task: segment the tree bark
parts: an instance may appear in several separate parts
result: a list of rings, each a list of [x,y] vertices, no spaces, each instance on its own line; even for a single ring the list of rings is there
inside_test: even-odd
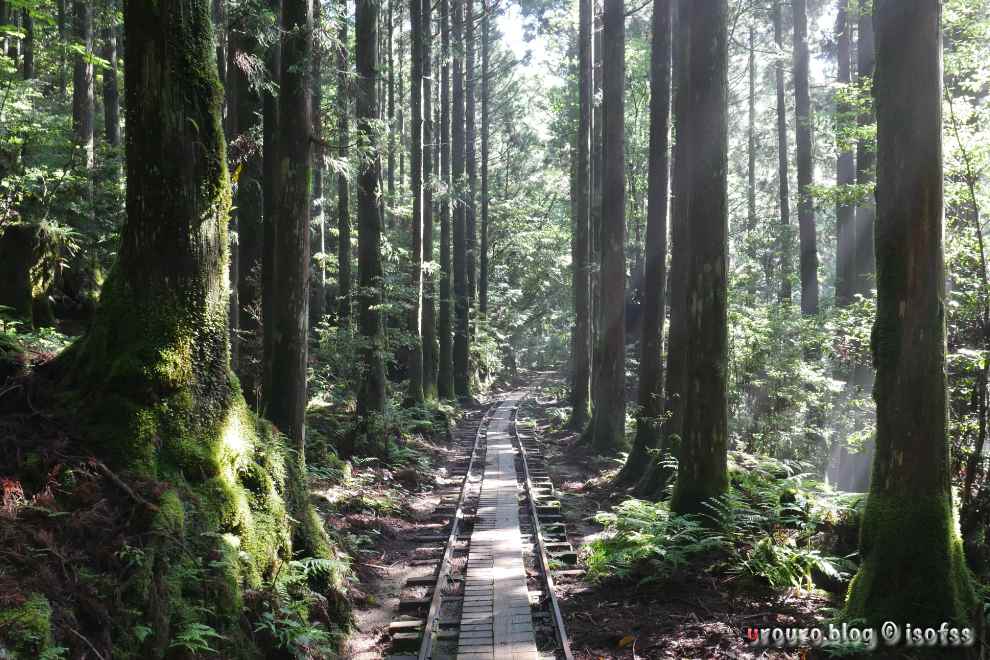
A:
[[[324,51],[318,39],[314,38],[311,62],[311,102],[312,132],[314,144],[318,146],[312,150],[312,193],[311,213],[312,221],[310,231],[311,255],[320,255],[310,260],[310,311],[311,327],[318,325],[325,314],[326,298],[326,268],[325,264],[326,230],[324,179],[324,138],[322,108],[322,74]],[[323,27],[322,0],[313,0],[314,26],[318,33]]]
[[[121,138],[120,129],[118,75],[117,34],[116,24],[106,26],[103,31],[104,52],[103,57],[109,64],[108,68],[103,71],[103,97],[105,132],[107,143],[114,149],[119,148]],[[113,3],[108,3],[108,9],[112,11],[114,7]]]
[[[451,161],[450,44],[450,0],[440,0],[441,42],[440,140],[440,177],[445,190],[440,204],[441,238],[440,253],[439,326],[438,330],[439,348],[438,381],[438,396],[442,399],[451,399],[454,395],[453,371],[452,314],[451,281],[452,277],[451,246],[451,194],[452,190]]]
[[[867,297],[871,296],[876,283],[876,264],[874,247],[876,206],[873,195],[869,195],[856,207],[855,218],[856,264],[855,269],[855,291]],[[858,15],[857,74],[859,84],[865,86],[867,90],[872,89],[872,78],[874,73],[875,53],[873,17],[869,11],[862,10]],[[875,182],[876,155],[873,142],[870,138],[863,138],[858,141],[856,151],[856,183],[863,188]],[[860,128],[864,128],[876,121],[872,108],[858,116],[857,121]]]
[[[781,284],[779,294],[779,302],[788,304],[792,303],[792,249],[793,243],[790,216],[788,149],[783,51],[782,0],[776,0],[774,7],[773,24],[775,44],[779,52],[775,64],[776,110],[777,120],[778,162],[778,178],[780,225],[778,245]]]
[[[32,80],[35,76],[35,68],[34,57],[35,39],[34,20],[32,14],[26,9],[22,9],[22,23],[25,35],[23,42],[22,71],[22,76],[24,80]]]
[[[379,117],[379,102],[377,86],[379,63],[378,32],[379,0],[358,0],[356,7],[356,50],[355,59],[357,71],[356,118],[359,143],[372,151],[360,164],[357,193],[359,234],[358,241],[358,265],[360,288],[358,296],[360,332],[365,343],[363,354],[364,373],[357,399],[357,410],[364,432],[372,433],[385,409],[386,395],[385,367],[383,358],[385,347],[380,307],[382,302],[383,272],[381,252],[381,232],[378,198],[381,165],[380,154],[377,150],[375,124]],[[385,438],[374,438],[381,442]]]
[[[434,85],[432,49],[433,45],[433,23],[432,0],[421,0],[423,4],[422,24],[425,36],[422,57],[422,70],[424,74],[422,94],[423,126],[423,168],[425,185],[423,195],[423,261],[434,262],[434,193],[436,182],[434,172],[436,160],[433,119],[433,103]],[[437,399],[437,361],[435,299],[435,278],[431,271],[422,274],[423,288],[422,315],[423,388],[426,399]]]
[[[488,0],[482,0],[482,39],[481,110],[482,120],[481,143],[481,223],[479,271],[479,313],[483,321],[487,319],[489,266],[488,241],[490,205],[489,194],[489,153],[490,131],[490,48],[490,14],[494,10]]]
[[[964,557],[953,507],[947,405],[945,307],[945,270],[943,247],[942,87],[940,1],[876,0],[875,13],[877,66],[874,90],[877,113],[877,313],[872,336],[872,351],[877,374],[874,396],[877,406],[876,448],[871,485],[863,515],[860,544],[861,568],[849,588],[844,616],[864,620],[871,626],[890,620],[899,625],[936,626],[947,620],[964,627],[981,613]]]
[[[279,92],[279,123],[278,146],[280,185],[276,215],[276,258],[275,287],[279,299],[274,305],[274,333],[272,351],[272,378],[275,385],[269,397],[269,418],[293,443],[301,454],[305,446],[305,410],[307,402],[306,374],[308,341],[310,253],[310,209],[312,106],[309,62],[312,54],[313,14],[312,0],[283,0],[281,24],[283,35]]]
[[[571,391],[572,414],[568,424],[575,430],[583,431],[591,418],[591,341],[592,337],[591,280],[591,155],[593,96],[593,54],[592,50],[593,12],[593,0],[579,0],[578,61],[578,130],[576,138],[575,199],[574,241],[576,256],[573,266],[573,278],[572,282],[575,310],[573,357],[574,370]]]
[[[264,201],[263,196],[262,155],[254,150],[245,154],[236,188],[234,203],[237,208],[238,222],[238,279],[236,283],[238,294],[238,326],[244,338],[236,368],[246,400],[254,408],[261,402],[261,381],[258,369],[260,358],[258,341],[261,337],[261,328],[255,313],[261,300],[260,276],[264,234],[263,213]],[[241,66],[232,66],[228,72],[228,84],[234,86],[235,105],[227,110],[234,116],[238,133],[243,136],[255,132],[259,126],[263,108],[261,95],[258,89],[252,85],[248,75]],[[255,20],[246,12],[238,11],[231,16],[229,44],[236,62],[241,54],[257,54],[259,48]]]
[[[74,60],[73,97],[73,131],[76,144],[83,150],[83,166],[90,171],[95,165],[94,140],[94,80],[93,65],[81,54],[76,54]],[[93,29],[92,8],[89,2],[84,0],[73,0],[73,13],[74,39],[81,44],[87,53],[93,53]]]
[[[279,152],[279,98],[273,89],[264,95],[263,110],[263,212],[264,216],[262,266],[262,321],[263,325],[262,380],[261,386],[263,409],[270,403],[273,390],[272,369],[273,342],[275,329],[276,273],[276,217],[280,187]],[[280,29],[281,0],[268,0],[268,7],[275,19],[276,35],[266,55],[266,64],[271,83],[278,85],[280,76],[282,39]]]
[[[643,294],[641,306],[641,329],[637,429],[633,448],[615,482],[625,485],[636,483],[645,473],[650,461],[649,450],[658,447],[664,409],[663,386],[663,331],[666,303],[667,212],[668,201],[671,58],[671,0],[654,0],[651,57],[650,135],[648,198]]]
[[[623,445],[625,436],[625,232],[624,95],[625,65],[625,13],[623,0],[605,0],[603,18],[603,119],[602,228],[601,290],[603,327],[599,342],[601,373],[598,390],[595,395],[593,416],[589,427],[591,446],[599,453],[612,452]]]
[[[835,301],[837,306],[844,307],[852,301],[855,290],[856,241],[855,236],[855,206],[843,200],[849,185],[855,183],[855,165],[853,152],[844,132],[847,128],[847,119],[851,110],[848,103],[840,100],[836,107],[837,160],[836,167],[836,180],[840,197],[836,205],[837,231]],[[837,79],[840,94],[846,91],[850,82],[850,27],[848,17],[849,0],[839,0],[838,5],[836,31],[837,57]]]
[[[477,172],[476,143],[477,138],[476,121],[476,42],[474,0],[463,0],[465,8],[465,44],[466,62],[464,67],[465,89],[465,154],[467,185],[465,192],[466,246],[466,256],[469,326],[469,343],[474,334],[474,312],[477,299],[477,227],[476,218]]]
[[[453,0],[452,41],[454,45],[452,73],[453,88],[452,95],[452,143],[453,229],[454,313],[455,319],[453,357],[454,395],[461,399],[468,399],[471,395],[469,343],[469,330],[468,253],[466,224],[467,220],[467,211],[465,199],[465,164],[464,41],[464,0]]]
[[[810,189],[813,184],[814,168],[812,153],[812,120],[809,83],[809,57],[807,37],[807,0],[792,0],[794,15],[794,71],[797,169],[798,183],[799,245],[800,276],[802,293],[801,298],[802,314],[813,315],[818,314],[819,304],[818,261],[814,200]]]
[[[681,30],[688,43],[678,71],[678,101],[675,107],[676,142],[685,147],[676,154],[675,165],[684,175],[677,203],[685,205],[680,212],[687,218],[686,297],[685,388],[678,474],[671,501],[671,510],[680,513],[702,513],[706,501],[723,493],[727,487],[727,382],[728,358],[727,299],[728,241],[727,166],[727,24],[728,8],[725,0],[702,3],[680,0]]]
[[[338,273],[338,295],[337,310],[340,327],[349,325],[351,305],[351,237],[349,186],[347,174],[341,171],[337,177]],[[338,27],[340,44],[337,49],[337,74],[336,85],[338,121],[338,145],[339,157],[343,160],[348,158],[350,137],[349,124],[349,109],[351,93],[347,77],[349,71],[348,52],[348,17],[343,16]]]
[[[412,195],[412,248],[410,254],[410,270],[413,299],[408,322],[413,344],[407,352],[406,364],[409,381],[406,402],[415,405],[424,400],[423,379],[422,314],[423,279],[423,214],[424,210],[423,169],[423,56],[424,44],[422,18],[422,10],[425,0],[410,0],[409,6],[410,18],[410,135],[411,139],[410,162],[410,183]]]

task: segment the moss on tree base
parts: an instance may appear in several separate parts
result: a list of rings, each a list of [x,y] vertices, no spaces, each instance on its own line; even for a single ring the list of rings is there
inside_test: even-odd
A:
[[[892,621],[904,628],[905,624],[937,628],[944,622],[961,627],[973,625],[978,602],[973,581],[968,571],[950,497],[914,497],[903,494],[889,495],[872,493],[868,496],[862,522],[860,546],[863,563],[849,587],[843,616],[847,621],[859,620],[878,629],[885,621]],[[950,657],[964,657],[957,648]],[[932,657],[940,657],[937,650],[931,650]]]

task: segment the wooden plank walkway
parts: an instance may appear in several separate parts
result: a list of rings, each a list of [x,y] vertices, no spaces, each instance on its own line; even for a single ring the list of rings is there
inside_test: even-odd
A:
[[[518,514],[518,490],[513,448],[509,434],[513,409],[518,405],[521,394],[512,394],[495,411],[487,432],[487,451],[477,521],[472,532],[458,645],[457,660],[538,660],[529,601]]]

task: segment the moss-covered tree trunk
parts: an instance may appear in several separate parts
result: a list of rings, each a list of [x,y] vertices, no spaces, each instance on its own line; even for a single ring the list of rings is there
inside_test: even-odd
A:
[[[621,447],[625,441],[625,239],[624,87],[625,71],[625,24],[623,0],[605,0],[603,18],[603,155],[601,225],[601,273],[600,278],[603,326],[599,339],[600,375],[594,396],[594,410],[587,434],[595,451],[606,453]]]
[[[578,119],[576,141],[574,221],[574,245],[575,253],[572,283],[575,311],[573,354],[573,372],[570,397],[572,409],[569,427],[583,432],[591,417],[591,298],[590,240],[591,222],[591,149],[593,94],[593,57],[592,48],[593,0],[579,0],[578,59]]]
[[[221,116],[222,93],[217,73],[209,0],[160,0],[156,3],[128,2],[125,6],[125,56],[127,199],[118,259],[103,289],[97,314],[89,331],[50,367],[61,375],[65,406],[87,439],[88,449],[125,477],[157,482],[153,505],[132,518],[132,525],[146,525],[144,562],[120,593],[122,620],[115,622],[114,644],[121,657],[165,657],[175,636],[194,624],[209,625],[224,637],[218,640],[222,657],[257,656],[250,629],[242,628],[244,588],[258,589],[293,553],[293,537],[304,551],[326,554],[326,540],[307,500],[299,456],[286,454],[282,441],[249,413],[229,365],[227,247],[230,189]],[[150,628],[152,633],[138,636],[138,625]]]
[[[311,149],[312,134],[310,64],[313,24],[312,0],[282,0],[281,30],[283,34],[279,94],[278,164],[280,185],[276,211],[275,286],[278,296],[273,306],[272,389],[268,397],[269,417],[295,444],[301,454],[304,446],[305,428],[307,349],[309,310]]]
[[[863,563],[849,589],[845,612],[848,618],[865,619],[873,625],[889,620],[901,625],[938,626],[944,621],[961,625],[971,621],[976,601],[964,558],[952,501],[947,415],[945,304],[945,268],[943,252],[943,191],[941,98],[942,90],[940,1],[878,0],[875,6],[877,61],[875,88],[878,128],[876,252],[878,296],[872,347],[877,374],[874,395],[877,406],[876,450],[872,480],[862,521],[860,551]]]
[[[454,395],[453,354],[452,274],[451,235],[451,150],[450,139],[451,135],[450,72],[450,0],[440,0],[441,46],[440,107],[440,130],[439,143],[440,177],[444,190],[440,205],[441,236],[440,241],[440,262],[438,346],[438,396],[442,399],[451,399]]]
[[[727,327],[728,212],[727,199],[727,4],[724,0],[699,3],[689,0],[679,0],[679,33],[687,42],[678,67],[677,94],[679,99],[675,106],[676,143],[681,146],[675,157],[675,166],[683,177],[677,191],[685,213],[688,250],[685,263],[685,361],[682,423],[678,473],[670,508],[679,513],[704,512],[704,502],[726,490],[728,332]]]
[[[639,410],[634,445],[617,479],[618,484],[634,484],[641,478],[650,464],[648,450],[658,447],[664,410],[662,361],[663,331],[666,306],[667,211],[669,167],[668,148],[669,144],[671,57],[671,0],[654,0],[651,64],[650,139],[648,198],[645,266],[641,312],[641,349],[638,391]]]
[[[379,118],[379,102],[377,84],[379,61],[378,26],[379,0],[358,0],[356,7],[356,52],[355,59],[357,68],[356,115],[359,144],[369,151],[361,160],[357,184],[357,197],[359,230],[358,263],[360,289],[358,297],[360,330],[365,346],[363,352],[363,376],[358,396],[358,414],[367,430],[384,411],[386,398],[384,355],[384,335],[380,309],[382,301],[383,273],[381,250],[381,227],[378,204],[381,163],[377,148],[375,123]]]

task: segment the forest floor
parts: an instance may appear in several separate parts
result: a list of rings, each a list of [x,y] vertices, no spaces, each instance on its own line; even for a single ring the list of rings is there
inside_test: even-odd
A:
[[[774,591],[762,583],[708,571],[708,563],[698,562],[685,567],[668,580],[641,585],[634,580],[591,581],[579,575],[557,577],[558,594],[576,660],[719,659],[772,658],[779,660],[804,660],[807,652],[749,648],[742,631],[749,626],[820,626],[828,608],[837,606],[824,593],[800,590]],[[444,437],[422,441],[432,465],[413,486],[394,496],[394,481],[384,472],[371,469],[354,470],[366,484],[366,498],[390,498],[394,505],[386,514],[357,510],[328,520],[340,533],[365,535],[366,540],[354,563],[356,575],[355,629],[345,645],[344,656],[350,660],[370,660],[388,655],[388,625],[396,616],[403,581],[415,570],[415,529],[426,520],[439,499],[434,490],[444,483],[441,469],[450,454]],[[520,420],[531,420],[543,442],[551,475],[557,489],[567,524],[569,539],[579,553],[603,531],[594,516],[628,498],[628,493],[613,491],[608,483],[621,461],[592,456],[579,445],[579,436],[564,429],[567,402],[557,399],[559,385],[548,378],[520,408]]]

